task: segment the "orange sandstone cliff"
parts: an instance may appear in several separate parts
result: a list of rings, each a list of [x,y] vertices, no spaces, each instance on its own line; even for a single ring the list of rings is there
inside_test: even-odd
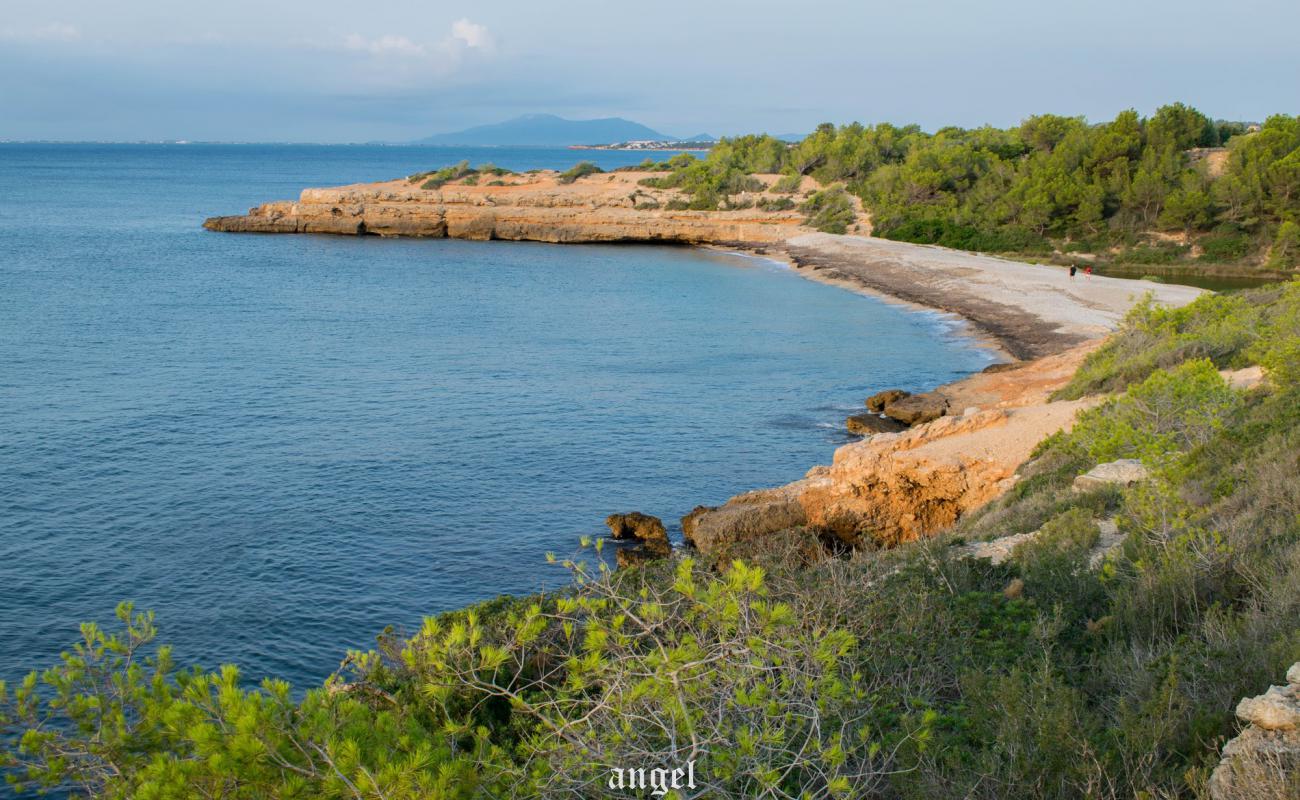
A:
[[[704,553],[721,556],[736,547],[804,525],[851,547],[867,544],[891,545],[929,535],[954,523],[958,518],[996,498],[1016,483],[1016,471],[1043,438],[1071,427],[1077,413],[1098,399],[1049,402],[1049,395],[1069,381],[1082,359],[1099,344],[1094,341],[1057,354],[999,371],[978,374],[938,389],[953,410],[952,414],[898,433],[880,433],[838,448],[830,466],[813,467],[805,478],[783,487],[740,494],[718,508],[700,508],[683,520],[684,536]]]
[[[560,243],[601,242],[671,242],[697,244],[771,244],[809,231],[797,209],[765,210],[785,196],[763,191],[734,196],[732,210],[700,211],[678,209],[688,199],[676,190],[644,187],[639,181],[661,173],[619,172],[588,175],[568,184],[559,182],[557,172],[543,172],[504,176],[498,180],[470,185],[461,180],[425,190],[418,180],[401,179],[348,186],[304,190],[297,201],[270,202],[252,209],[245,215],[212,217],[205,222],[206,229],[229,232],[301,233],[520,240]],[[777,176],[762,179],[770,186]],[[808,189],[817,187],[807,178]]]

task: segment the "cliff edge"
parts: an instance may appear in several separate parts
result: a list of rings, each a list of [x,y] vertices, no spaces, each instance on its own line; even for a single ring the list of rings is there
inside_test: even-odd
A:
[[[646,177],[662,177],[664,173],[617,172],[586,175],[566,184],[554,171],[506,175],[484,183],[451,182],[436,188],[425,188],[417,181],[402,179],[330,188],[304,189],[297,201],[266,202],[243,215],[211,217],[203,225],[210,230],[227,232],[304,233],[514,240],[560,243],[609,242],[653,242],[699,244],[773,244],[809,231],[791,196],[762,191],[735,195],[730,210],[688,210],[688,197],[677,190],[651,188],[639,184]],[[759,176],[769,188],[778,176]],[[859,229],[869,230],[869,222],[861,215]]]

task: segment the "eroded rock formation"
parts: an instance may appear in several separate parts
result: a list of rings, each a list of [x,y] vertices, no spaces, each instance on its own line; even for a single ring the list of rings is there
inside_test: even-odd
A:
[[[1211,776],[1209,787],[1212,800],[1289,800],[1300,796],[1300,661],[1291,666],[1286,675],[1286,686],[1272,686],[1262,695],[1241,700],[1235,714],[1248,726],[1224,746],[1221,761]]]
[[[1077,412],[1098,400],[1048,402],[1049,394],[1067,382],[1081,361],[1097,344],[1089,343],[1057,355],[1017,365],[1014,369],[978,374],[937,390],[949,408],[969,409],[970,413],[945,416],[898,433],[880,433],[837,449],[830,467],[816,467],[803,479],[783,487],[741,494],[716,509],[695,509],[690,518],[690,538],[703,553],[726,558],[737,546],[803,526],[851,547],[872,544],[890,545],[932,534],[1002,494],[1017,480],[1015,472],[1042,439],[1072,425]]]
[[[766,211],[756,207],[726,211],[668,210],[673,201],[686,199],[678,191],[644,188],[637,183],[652,173],[625,172],[591,175],[569,184],[560,183],[554,171],[509,176],[493,186],[452,183],[430,190],[405,179],[332,188],[305,189],[297,201],[266,202],[243,215],[212,217],[204,223],[209,230],[234,232],[301,233],[520,240],[560,243],[632,241],[761,245],[778,242],[808,231],[798,210]],[[763,198],[762,192],[732,198],[739,206]]]

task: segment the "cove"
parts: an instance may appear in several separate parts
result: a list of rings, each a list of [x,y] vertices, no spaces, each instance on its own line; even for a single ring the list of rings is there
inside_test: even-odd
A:
[[[139,177],[88,172],[81,179],[118,206],[70,235],[61,229],[10,223],[0,306],[0,526],[1,674],[13,678],[29,664],[49,662],[74,639],[79,620],[108,618],[119,599],[157,610],[162,639],[174,643],[180,662],[235,661],[251,679],[269,674],[308,684],[331,672],[347,648],[366,648],[387,624],[410,631],[423,616],[503,593],[524,593],[564,583],[566,573],[545,563],[546,552],[568,553],[611,512],[637,509],[672,521],[695,505],[791,480],[845,442],[842,423],[867,394],[889,386],[922,390],[979,369],[991,359],[944,319],[806,280],[771,261],[687,248],[303,237],[219,236],[169,217],[166,196],[109,191],[95,181],[138,182]]]

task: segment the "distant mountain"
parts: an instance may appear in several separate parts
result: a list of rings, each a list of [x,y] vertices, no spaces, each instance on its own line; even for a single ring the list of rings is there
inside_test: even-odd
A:
[[[672,138],[638,123],[620,118],[609,118],[585,120],[571,120],[548,114],[530,114],[499,123],[473,127],[460,131],[435,135],[418,140],[412,144],[447,145],[498,146],[518,145],[525,146],[552,146],[589,145],[642,140],[664,140]]]

